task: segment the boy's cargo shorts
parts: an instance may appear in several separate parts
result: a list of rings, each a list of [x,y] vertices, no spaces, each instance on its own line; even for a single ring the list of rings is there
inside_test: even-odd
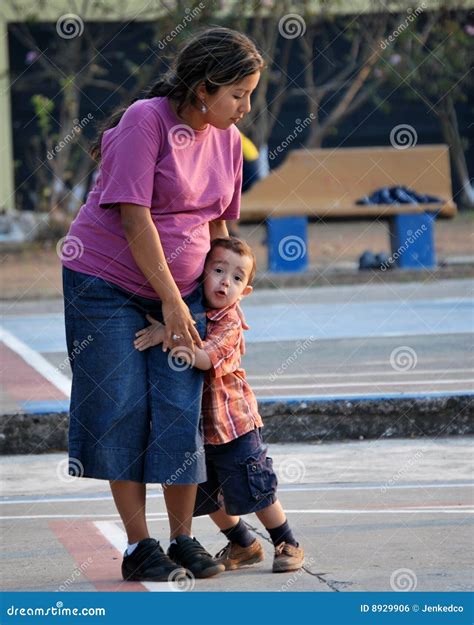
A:
[[[267,507],[276,501],[277,477],[273,469],[272,459],[267,456],[267,447],[263,444],[260,429],[256,429],[228,443],[217,445],[205,445],[207,476],[207,481],[198,485],[194,516],[208,515],[222,508],[230,515],[239,515],[252,513]]]

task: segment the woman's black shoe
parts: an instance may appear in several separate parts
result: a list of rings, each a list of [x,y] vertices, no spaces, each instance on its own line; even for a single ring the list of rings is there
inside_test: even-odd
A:
[[[171,575],[186,574],[186,571],[180,567],[165,554],[158,541],[152,538],[146,538],[139,542],[133,552],[129,556],[125,553],[122,564],[122,575],[124,580],[129,581],[168,581]]]
[[[225,570],[225,565],[215,562],[215,560],[196,539],[185,535],[181,535],[176,538],[176,543],[172,543],[168,550],[169,557],[177,563],[189,570],[195,578],[205,578],[213,576]]]

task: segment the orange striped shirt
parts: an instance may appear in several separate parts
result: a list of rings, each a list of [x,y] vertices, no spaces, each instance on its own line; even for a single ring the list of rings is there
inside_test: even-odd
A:
[[[263,423],[259,412],[256,398],[246,379],[245,371],[240,366],[242,353],[245,352],[243,330],[249,328],[241,319],[234,305],[224,308],[207,311],[208,320],[206,337],[202,344],[210,359],[213,367],[206,372],[202,403],[203,430],[205,444],[223,444],[231,441],[258,427],[262,427]]]

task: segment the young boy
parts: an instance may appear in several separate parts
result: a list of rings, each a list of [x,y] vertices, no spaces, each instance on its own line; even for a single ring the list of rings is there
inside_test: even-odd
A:
[[[246,380],[245,371],[240,367],[241,355],[244,351],[243,329],[248,329],[238,308],[239,301],[252,292],[252,284],[256,268],[255,255],[246,243],[234,237],[213,239],[206,261],[203,282],[208,321],[206,338],[203,342],[203,349],[195,347],[193,353],[174,348],[181,359],[207,372],[204,387],[202,406],[203,428],[208,480],[198,486],[194,516],[208,514],[230,542],[216,556],[216,560],[230,570],[262,561],[264,557],[262,546],[238,515],[255,513],[267,530],[275,547],[273,572],[283,572],[297,570],[303,566],[304,553],[294,537],[276,494],[277,478],[261,437],[262,421],[255,396]],[[164,326],[152,318],[147,316],[152,325],[138,332],[134,345],[140,350],[163,343]]]

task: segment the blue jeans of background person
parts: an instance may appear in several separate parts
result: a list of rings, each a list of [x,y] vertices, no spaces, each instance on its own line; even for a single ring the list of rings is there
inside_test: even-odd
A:
[[[206,479],[205,461],[199,425],[204,373],[188,365],[157,346],[141,352],[135,349],[133,343],[137,331],[149,325],[145,317],[147,313],[163,323],[161,302],[135,295],[101,278],[74,271],[63,267],[66,337],[69,357],[73,374],[70,413],[69,439],[70,473],[80,476],[111,480],[130,480],[139,482],[188,484],[202,482]],[[197,323],[197,331],[203,339],[206,331],[206,320],[202,290],[200,285],[194,292],[183,298]]]

